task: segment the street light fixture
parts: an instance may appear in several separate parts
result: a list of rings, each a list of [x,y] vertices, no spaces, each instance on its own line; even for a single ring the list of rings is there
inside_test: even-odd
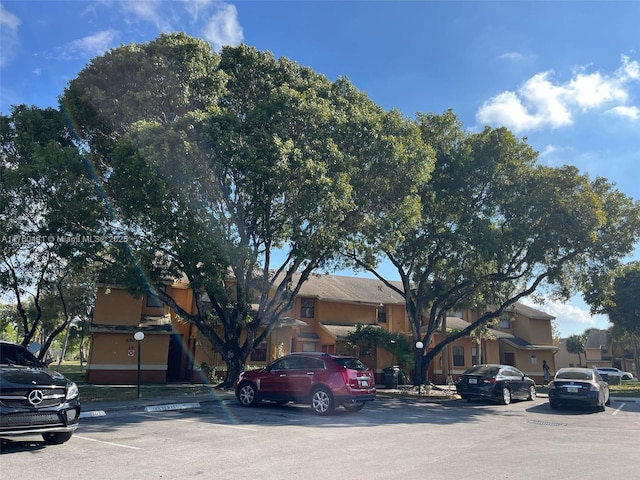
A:
[[[138,349],[137,362],[137,398],[140,399],[141,397],[140,389],[141,379],[141,341],[145,338],[144,332],[138,331],[134,334],[134,338],[137,342]]]

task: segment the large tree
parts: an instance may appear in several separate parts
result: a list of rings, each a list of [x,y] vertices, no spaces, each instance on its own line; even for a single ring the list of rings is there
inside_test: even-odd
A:
[[[60,111],[50,108],[42,109],[23,106],[12,107],[11,115],[0,117],[0,286],[4,295],[9,297],[19,319],[20,341],[26,346],[37,337],[43,346],[39,355],[44,355],[54,338],[67,326],[69,319],[58,315],[64,294],[63,279],[68,275],[82,271],[87,265],[86,257],[100,250],[105,244],[100,234],[103,205],[95,188],[91,174],[70,133],[66,119]]]
[[[307,68],[246,46],[224,48],[218,56],[205,42],[181,35],[163,35],[148,44],[122,47],[97,58],[71,82],[63,98],[97,166],[113,212],[114,227],[121,228],[129,240],[124,249],[110,253],[113,259],[132,257],[128,286],[151,291],[199,329],[227,363],[226,387],[232,386],[252,350],[266,338],[293,301],[303,282],[317,269],[330,268],[349,234],[358,228],[364,213],[394,209],[405,199],[387,191],[383,205],[372,192],[391,188],[389,183],[375,184],[379,171],[394,171],[399,179],[426,178],[430,165],[416,158],[429,155],[416,126],[396,112],[384,112],[343,78],[333,82]],[[165,277],[186,278],[195,295],[196,312],[183,310],[160,286]],[[124,282],[122,270],[114,280]]]
[[[384,253],[381,257],[394,266],[404,286],[400,289],[387,281],[388,286],[404,296],[414,343],[422,342],[423,349],[415,348],[416,363],[424,374],[429,363],[444,347],[504,313],[519,299],[533,294],[543,287],[559,298],[566,298],[583,288],[593,274],[611,269],[619,259],[632,250],[640,232],[640,206],[616,190],[604,179],[591,180],[572,166],[552,168],[537,164],[537,153],[523,140],[516,139],[506,128],[487,128],[477,133],[465,132],[456,116],[450,110],[442,115],[417,115],[424,141],[435,149],[436,163],[432,178],[419,186],[421,210],[418,216],[403,222],[376,220],[364,239],[371,249],[364,251],[355,250],[346,253],[356,264],[386,281],[379,271],[375,253],[378,248]],[[477,308],[480,317],[464,329],[446,337],[434,346],[432,341],[447,313],[465,307]]]
[[[637,374],[640,370],[640,261],[627,263],[607,276],[600,277],[599,282],[594,284],[587,298],[593,313],[599,313],[606,314],[614,327],[613,332],[618,339],[627,335],[631,345]]]

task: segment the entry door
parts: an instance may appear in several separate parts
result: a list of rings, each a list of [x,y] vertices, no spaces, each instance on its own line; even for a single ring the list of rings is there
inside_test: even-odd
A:
[[[512,352],[505,352],[504,355],[504,360],[505,364],[516,367],[515,366],[515,354]]]
[[[182,344],[183,337],[182,335],[172,334],[170,337],[167,365],[167,381],[174,381],[183,380],[182,375],[182,370],[181,368],[183,355],[182,354],[183,342]]]

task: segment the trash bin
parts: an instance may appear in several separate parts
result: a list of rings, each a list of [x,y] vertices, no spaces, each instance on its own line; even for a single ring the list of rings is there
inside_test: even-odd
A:
[[[396,366],[391,366],[383,369],[384,378],[384,382],[385,388],[389,388],[389,389],[398,387],[398,378],[400,369]]]

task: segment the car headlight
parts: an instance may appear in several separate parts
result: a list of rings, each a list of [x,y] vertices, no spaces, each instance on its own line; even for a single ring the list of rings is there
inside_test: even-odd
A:
[[[67,401],[71,400],[75,398],[79,395],[79,390],[75,382],[71,382],[67,384],[67,390],[66,399]]]

